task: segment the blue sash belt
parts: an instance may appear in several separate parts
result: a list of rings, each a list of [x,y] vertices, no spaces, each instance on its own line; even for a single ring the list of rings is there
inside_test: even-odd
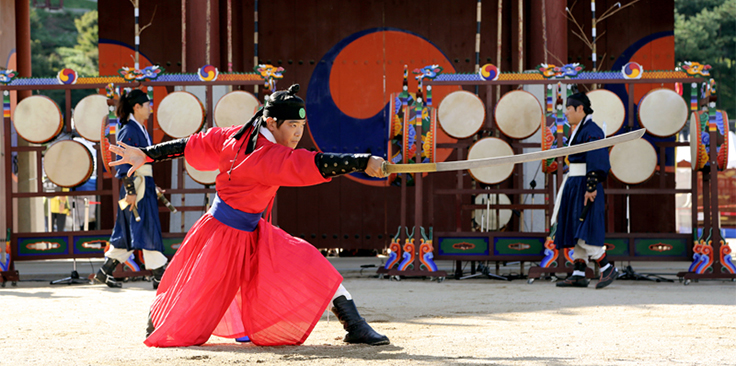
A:
[[[259,221],[261,217],[261,213],[249,213],[241,211],[230,206],[216,195],[215,196],[209,212],[215,219],[228,226],[241,231],[252,232],[256,229]]]

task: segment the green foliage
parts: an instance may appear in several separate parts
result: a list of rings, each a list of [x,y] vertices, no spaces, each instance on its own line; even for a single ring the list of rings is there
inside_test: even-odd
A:
[[[96,10],[82,13],[65,11],[59,12],[50,12],[38,9],[32,9],[30,18],[31,22],[31,35],[32,71],[33,77],[48,77],[55,78],[59,71],[64,68],[72,68],[81,76],[94,76],[98,75],[99,56],[98,51],[98,14]],[[45,90],[38,93],[50,97],[58,104],[63,111],[65,107],[64,90]],[[98,92],[92,89],[74,89],[72,93],[72,106],[76,105],[83,97]]]
[[[736,116],[736,0],[675,0],[676,11],[675,18],[675,53],[677,62],[688,61],[695,61],[712,66],[711,75],[717,81],[718,108],[726,110],[729,116]],[[731,117],[732,128],[736,118]]]

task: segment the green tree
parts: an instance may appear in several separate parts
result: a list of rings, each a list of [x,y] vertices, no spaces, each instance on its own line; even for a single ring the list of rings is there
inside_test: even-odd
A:
[[[711,75],[717,81],[718,108],[726,110],[731,118],[732,129],[736,118],[736,0],[675,0],[675,49],[676,61],[695,61],[711,65]]]
[[[64,67],[72,68],[81,76],[97,76],[99,55],[98,48],[98,15],[97,11],[89,11],[74,20],[77,32],[77,43],[72,47],[57,47],[56,51],[61,57]]]
[[[51,12],[33,8],[30,16],[31,26],[31,35],[32,71],[33,77],[55,78],[60,70],[64,68],[72,68],[81,76],[98,76],[98,15],[97,11],[91,11],[84,13],[75,13],[67,11],[57,12]],[[48,96],[58,104],[63,112],[65,109],[65,94],[63,90],[43,90],[36,93]],[[73,107],[84,97],[98,91],[92,89],[74,89],[71,94]]]

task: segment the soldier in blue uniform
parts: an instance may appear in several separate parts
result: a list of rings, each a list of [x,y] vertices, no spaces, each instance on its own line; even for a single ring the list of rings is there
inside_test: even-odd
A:
[[[104,283],[111,287],[123,287],[112,276],[115,267],[129,258],[134,250],[142,250],[145,267],[153,272],[153,288],[157,289],[163,275],[167,259],[163,254],[163,245],[157,200],[156,188],[152,175],[152,164],[147,164],[137,170],[132,177],[127,177],[130,164],[116,165],[116,178],[121,179],[120,197],[124,197],[126,208],[118,207],[116,222],[110,239],[111,247],[105,254],[106,260],[94,278],[94,283]],[[136,89],[120,97],[116,112],[121,125],[117,134],[117,140],[132,146],[146,147],[153,144],[144,124],[151,114],[150,100],[144,91]],[[137,222],[136,214],[141,219]]]
[[[607,287],[618,275],[618,270],[607,260],[605,244],[605,203],[602,183],[606,180],[610,167],[608,149],[604,148],[568,156],[570,167],[568,175],[562,189],[562,195],[560,200],[555,241],[557,248],[573,248],[574,273],[565,280],[557,283],[557,287],[588,287],[585,273],[589,257],[599,263],[601,276],[596,288]],[[565,114],[569,123],[573,128],[568,144],[573,145],[585,143],[605,138],[605,133],[592,119],[593,110],[589,98],[583,93],[576,93],[568,97]]]

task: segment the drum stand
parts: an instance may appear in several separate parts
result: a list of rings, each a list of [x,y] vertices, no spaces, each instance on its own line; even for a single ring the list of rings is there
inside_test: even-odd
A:
[[[69,284],[67,285],[76,284],[89,284],[89,280],[87,279],[80,278],[77,269],[76,258],[72,258],[73,260],[73,269],[69,277],[64,278],[56,280],[50,282],[51,285],[58,284]],[[72,200],[72,227],[74,228],[76,220],[76,209],[75,200]]]
[[[471,274],[466,276],[459,277],[458,280],[473,278],[481,276],[486,276],[491,279],[496,279],[506,281],[510,281],[510,279],[506,277],[492,273],[490,272],[490,268],[486,265],[482,263],[479,263],[478,268],[479,273],[475,273],[475,263],[474,260],[471,264]],[[498,262],[497,265],[498,267]]]
[[[658,275],[649,273],[645,274],[640,274],[634,271],[630,265],[627,265],[625,269],[622,269],[623,273],[619,275],[618,280],[641,280],[657,282],[674,282],[674,280],[665,278]]]

